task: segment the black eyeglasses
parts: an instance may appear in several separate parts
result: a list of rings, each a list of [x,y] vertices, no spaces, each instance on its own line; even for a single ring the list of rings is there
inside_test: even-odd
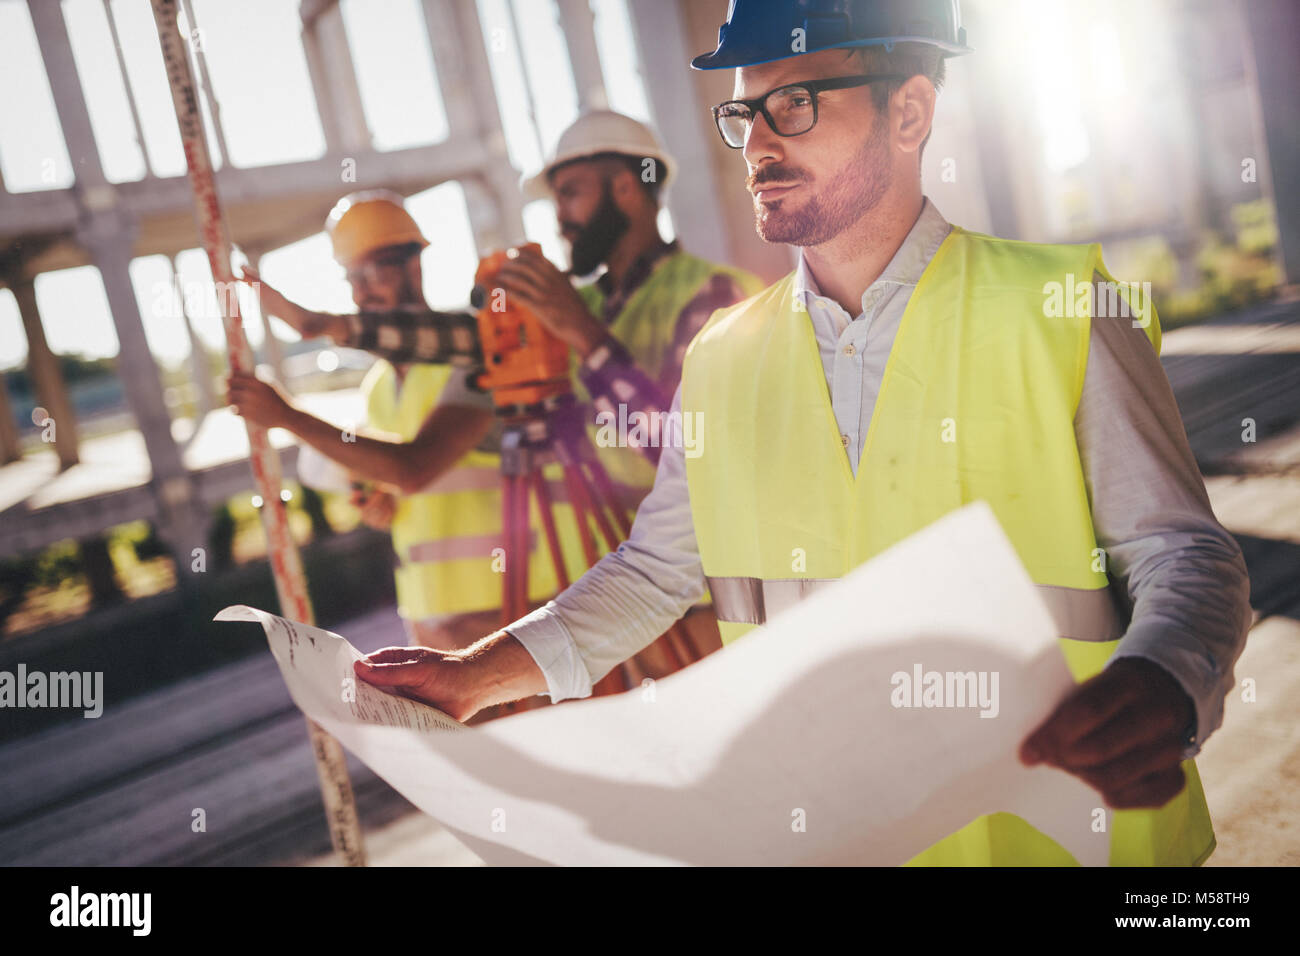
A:
[[[903,74],[874,74],[870,75],[855,75],[804,82],[779,87],[757,98],[730,100],[712,108],[717,128],[727,146],[738,149],[743,147],[756,112],[761,113],[772,130],[782,137],[796,136],[807,132],[816,124],[818,115],[817,97],[819,92],[860,87],[876,81],[907,79]]]

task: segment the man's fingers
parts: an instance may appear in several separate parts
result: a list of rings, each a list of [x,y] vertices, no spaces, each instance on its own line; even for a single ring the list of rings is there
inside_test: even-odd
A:
[[[1172,727],[1161,712],[1154,713],[1140,702],[1122,709],[1100,727],[1070,742],[1060,743],[1054,755],[1060,767],[1071,771],[1102,767],[1136,750],[1144,750],[1163,745],[1175,745],[1180,753],[1181,745],[1171,733]]]
[[[1103,793],[1111,793],[1129,788],[1150,775],[1171,771],[1181,763],[1182,743],[1175,740],[1159,742],[1135,748],[1108,762],[1091,768],[1076,771],[1081,778]]]
[[[525,284],[539,291],[545,291],[551,278],[546,271],[535,264],[529,262],[513,261],[507,263],[501,267],[498,276],[504,284],[510,283]]]
[[[420,661],[410,661],[369,665],[365,660],[354,662],[354,672],[369,684],[386,687],[408,687],[423,684],[427,676],[426,670],[428,665]]]
[[[507,272],[504,267],[497,277],[501,285],[507,292],[520,298],[536,301],[543,297],[543,290],[532,277],[525,273],[519,271]]]
[[[366,655],[362,658],[362,662],[372,664],[404,663],[419,660],[426,656],[424,653],[425,649],[416,647],[390,646],[376,651]]]
[[[1049,718],[1026,739],[1021,749],[1022,756],[1031,761],[1053,759],[1058,751],[1095,731],[1126,707],[1134,699],[1136,692],[1132,686],[1116,680],[1104,671],[1079,687],[1061,703]]]
[[[519,257],[511,261],[530,269],[540,280],[550,282],[560,281],[568,283],[568,279],[558,267],[541,253],[529,250],[520,253]]]
[[[1105,794],[1107,802],[1113,809],[1133,809],[1162,807],[1181,792],[1186,783],[1185,776],[1180,765],[1171,769],[1158,772],[1147,776],[1125,788]]]

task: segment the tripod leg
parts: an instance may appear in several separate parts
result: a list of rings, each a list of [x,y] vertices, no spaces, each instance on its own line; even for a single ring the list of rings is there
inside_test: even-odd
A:
[[[608,550],[615,550],[623,538],[618,537],[610,524],[599,495],[583,470],[583,461],[591,456],[583,455],[584,436],[580,438],[564,438],[559,443],[559,447],[562,451],[560,458],[565,467],[566,481],[571,473],[579,489],[576,493],[572,484],[570,486],[570,497],[580,493],[582,504],[590,511],[605,542]]]
[[[625,667],[622,664],[618,665],[593,686],[592,695],[594,697],[624,692],[629,689],[631,685]]]
[[[507,557],[513,544],[512,533],[512,519],[513,509],[512,502],[513,490],[512,475],[502,475],[502,506],[501,510],[502,546],[506,549]],[[501,627],[505,626],[516,619],[512,614],[513,593],[512,572],[512,562],[507,559],[502,580]]]
[[[666,647],[677,660],[678,669],[683,668],[694,661],[695,657],[680,623],[674,623],[662,636]]]
[[[581,464],[575,462],[571,467],[575,475],[575,482],[581,489],[585,506],[589,509],[597,525],[598,529],[605,540],[608,550],[615,550],[623,539],[618,536],[610,523],[603,504],[600,500],[593,485],[591,485],[582,469]]]
[[[597,486],[579,465],[579,472],[582,476],[593,502],[593,507],[598,515],[602,533],[610,542],[611,550],[617,547],[617,543],[627,539],[630,532],[630,521],[616,498],[612,497]],[[618,535],[608,521],[607,514],[612,514],[622,533]]]
[[[594,566],[598,559],[596,544],[587,521],[587,513],[590,506],[582,480],[576,472],[576,466],[565,462],[563,467],[565,483],[573,509],[588,566]]]
[[[515,604],[517,615],[521,616],[527,612],[528,596],[529,567],[531,551],[531,529],[529,517],[529,500],[526,475],[515,475],[516,490],[514,495],[515,513],[515,537],[514,550],[510,558],[516,566],[515,585]]]
[[[552,503],[546,481],[541,469],[534,469],[531,475],[533,489],[547,541],[548,548],[560,590],[569,588],[570,582],[564,562],[555,522]]]
[[[605,500],[617,523],[624,538],[631,534],[631,522],[627,510],[621,503],[609,475],[597,457],[592,457],[584,461],[591,476],[591,482]]]

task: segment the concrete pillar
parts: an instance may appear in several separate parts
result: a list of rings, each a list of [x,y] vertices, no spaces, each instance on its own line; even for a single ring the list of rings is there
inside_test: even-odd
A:
[[[1278,221],[1280,254],[1287,284],[1300,284],[1300,204],[1294,200],[1300,192],[1300,98],[1295,94],[1300,87],[1300,9],[1293,0],[1251,0],[1242,4],[1251,43],[1251,52],[1258,88],[1258,114],[1262,122],[1266,155],[1258,158],[1262,185],[1274,201]]]
[[[193,548],[204,546],[205,516],[201,513],[193,483],[171,433],[171,426],[157,369],[146,340],[137,300],[128,273],[137,227],[136,221],[121,210],[116,189],[105,179],[60,4],[27,0],[64,139],[74,163],[76,179],[73,189],[80,210],[76,237],[100,272],[120,344],[117,369],[151,461],[152,483],[159,510],[159,532],[176,554],[179,581],[185,582]],[[60,437],[64,427],[59,421],[56,432]]]
[[[53,421],[55,437],[54,447],[62,470],[78,463],[78,430],[76,416],[57,359],[48,346],[40,316],[32,278],[9,278],[8,284],[16,299],[28,342],[27,368],[32,380],[36,396]]]
[[[107,211],[90,216],[78,231],[78,238],[100,272],[120,345],[116,366],[150,459],[153,485],[159,508],[158,535],[170,545],[178,563],[178,580],[185,581],[193,548],[205,546],[206,517],[199,506],[193,481],[182,460],[180,449],[172,437],[171,424],[156,364],[148,346],[138,304],[128,271],[136,229],[134,221],[119,211]]]
[[[716,47],[718,27],[726,15],[726,4],[678,0],[628,0],[628,9],[642,74],[649,79],[646,90],[654,124],[666,149],[677,159],[678,175],[666,198],[677,232],[686,248],[697,255],[749,269],[771,281],[789,272],[795,259],[787,246],[764,243],[755,233],[752,199],[744,186],[746,170],[740,151],[728,149],[720,140],[709,111],[711,106],[732,96],[733,71],[692,71],[688,61],[697,54]]]
[[[518,174],[510,163],[491,74],[485,42],[475,0],[424,0],[423,7],[435,66],[453,137],[476,139],[486,145],[493,161],[480,177],[462,180],[472,228],[480,250],[502,247],[523,240],[522,199],[517,182]]]
[[[588,0],[556,0],[560,23],[565,39],[578,97],[580,112],[609,108],[594,30],[594,17]]]
[[[305,6],[302,10],[303,20],[301,38],[305,59],[328,154],[339,154],[343,152],[343,135],[328,76],[328,68],[313,18],[308,20]]]
[[[14,418],[7,387],[7,381],[4,373],[0,371],[0,465],[16,461],[22,457],[17,424]]]
[[[677,3],[665,3],[660,0],[628,0],[628,10],[643,75],[648,78],[646,90],[657,130],[668,153],[676,159],[678,170],[666,199],[676,231],[685,247],[698,256],[718,262],[731,261],[731,252],[719,224],[723,217],[719,202],[719,185],[711,165],[707,135],[717,136],[705,104],[698,104],[688,62],[696,52],[688,46],[687,23]],[[745,172],[737,150],[737,162],[732,168],[736,182],[743,183]]]
[[[119,70],[126,93],[136,139],[146,170],[146,177],[151,177],[155,175],[148,151],[145,146],[146,141],[139,112],[136,95],[133,89],[115,19],[108,4],[105,3],[105,12]]]
[[[962,10],[963,21],[976,47],[976,54],[966,58],[971,91],[968,98],[974,115],[975,142],[981,181],[988,207],[991,234],[1008,239],[1024,239],[1033,234],[1022,228],[1022,214],[1030,212],[1021,209],[1016,190],[1017,177],[1007,172],[1025,164],[1024,142],[1016,138],[1020,118],[1008,115],[1007,104],[1014,101],[1012,91],[1006,88],[1009,80],[1002,66],[1008,53],[999,53],[999,46],[1006,47],[1021,41],[1014,37],[999,35],[977,7]]]
[[[370,137],[340,10],[336,4],[304,3],[300,9],[303,25],[302,42],[328,152],[345,154],[370,147]]]

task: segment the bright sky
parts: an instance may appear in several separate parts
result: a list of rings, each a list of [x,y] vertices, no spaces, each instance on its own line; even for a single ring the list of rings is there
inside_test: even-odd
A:
[[[312,159],[324,154],[324,140],[301,45],[298,0],[192,0],[219,105],[230,162],[242,168]],[[157,176],[184,175],[185,167],[148,0],[112,0],[112,17],[126,65],[126,84],[113,51],[112,31],[101,0],[61,0],[104,173],[111,182],[139,181],[149,168]],[[341,8],[374,148],[391,151],[446,139],[448,127],[419,0],[342,0]],[[565,127],[577,116],[577,96],[553,0],[477,0],[511,160],[518,170],[534,170]],[[0,82],[24,95],[0,97],[0,173],[9,192],[67,188],[73,174],[25,1],[0,0]],[[436,307],[464,306],[478,255],[459,184],[448,183],[408,199],[408,207],[432,244],[423,256],[426,297]],[[39,275],[35,285],[50,348],[95,357],[116,355],[118,343],[98,272],[90,266]],[[346,284],[323,233],[266,254],[260,264],[266,280],[311,307],[342,311],[352,308]],[[648,121],[650,116],[624,0],[590,0],[610,107]],[[130,270],[151,350],[165,363],[186,359],[191,346],[165,256],[135,259]],[[213,349],[225,347],[205,255],[197,248],[178,255],[177,265],[198,337]],[[0,369],[23,363],[28,349],[15,302],[9,290],[0,290]],[[550,203],[541,201],[525,208],[525,233],[557,261],[565,259]],[[260,346],[263,334],[254,302],[243,300],[249,342]],[[137,140],[129,103],[135,97],[144,144]],[[277,335],[292,340],[295,333],[276,321]]]

